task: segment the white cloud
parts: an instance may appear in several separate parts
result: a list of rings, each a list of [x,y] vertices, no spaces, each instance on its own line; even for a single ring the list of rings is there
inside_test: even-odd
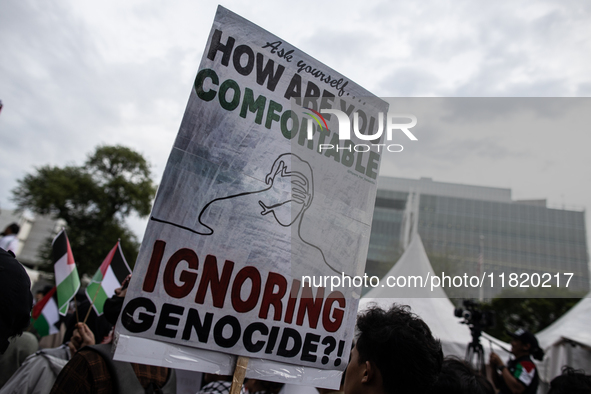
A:
[[[0,17],[0,95],[5,107],[0,115],[0,153],[4,159],[0,174],[0,205],[10,207],[10,190],[16,186],[16,180],[39,165],[78,163],[99,143],[121,143],[143,152],[154,163],[155,178],[158,182],[176,134],[215,13],[216,3],[210,2],[148,0],[85,2],[67,0],[36,2],[29,0],[6,0]],[[591,40],[587,31],[591,6],[583,2],[526,1],[522,2],[407,2],[379,0],[334,2],[309,0],[294,2],[259,1],[247,3],[231,0],[223,5],[310,54],[380,96],[590,96]],[[511,186],[515,194],[530,197],[556,196],[555,188],[534,179],[542,167],[554,174],[569,202],[587,204],[591,193],[573,186],[581,181],[558,176],[572,165],[572,157],[587,161],[581,147],[585,139],[574,133],[547,154],[554,137],[537,138],[532,134],[510,144],[491,137],[457,134],[452,141],[441,140],[435,129],[414,148],[403,153],[415,162],[384,160],[383,173],[402,176],[413,174],[458,182]],[[479,166],[496,161],[522,167],[515,174],[503,177],[495,168],[478,171]],[[399,168],[409,172],[400,175]]]

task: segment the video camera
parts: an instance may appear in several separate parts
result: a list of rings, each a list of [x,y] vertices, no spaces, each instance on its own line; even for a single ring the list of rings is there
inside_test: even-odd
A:
[[[459,318],[463,318],[465,320],[461,323],[471,326],[474,326],[482,329],[483,328],[493,327],[496,322],[495,315],[494,311],[483,311],[480,304],[476,302],[469,300],[464,300],[463,303],[464,308],[455,308],[454,315]]]

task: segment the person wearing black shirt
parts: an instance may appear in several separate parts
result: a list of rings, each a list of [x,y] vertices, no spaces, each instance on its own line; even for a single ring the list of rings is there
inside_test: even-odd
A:
[[[493,380],[496,387],[500,390],[498,394],[536,394],[539,382],[539,378],[536,366],[531,359],[531,355],[537,360],[542,360],[544,352],[539,347],[538,342],[534,335],[528,331],[520,329],[513,333],[509,333],[513,339],[511,342],[511,352],[515,357],[505,365],[499,356],[493,352],[490,356],[490,365],[495,369],[493,373]]]

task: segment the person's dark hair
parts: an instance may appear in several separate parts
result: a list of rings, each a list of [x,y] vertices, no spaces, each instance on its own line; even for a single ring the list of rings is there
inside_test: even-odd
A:
[[[12,223],[7,227],[9,227],[12,233],[16,235],[20,230],[20,226],[16,223]]]
[[[37,290],[36,294],[42,294],[43,298],[44,297],[52,290],[53,286],[49,285],[47,285],[42,288],[38,290]]]
[[[516,332],[507,331],[508,335],[526,345],[530,345],[529,354],[535,359],[542,362],[544,355],[544,351],[539,346],[537,339],[534,334],[526,330],[520,328]]]
[[[15,313],[10,306],[6,303],[2,303],[0,306],[0,320],[2,324],[0,324],[0,336],[6,336],[7,338],[11,338],[16,336],[20,336],[23,332],[29,325],[30,321],[30,314]]]
[[[555,378],[550,382],[550,389],[548,394],[591,394],[591,375],[585,375],[584,371],[578,370],[565,366],[562,370],[562,375]]]
[[[357,320],[357,327],[359,334],[356,345],[360,363],[371,362],[377,367],[381,374],[383,382],[383,388],[386,393],[411,394],[426,392],[433,386],[442,367],[443,357],[440,342],[434,338],[427,324],[421,319],[410,311],[410,307],[394,304],[389,310],[385,310],[375,305],[371,306],[365,311],[360,314]]]
[[[265,393],[273,394],[277,394],[280,392],[284,385],[284,383],[272,382],[271,381],[259,380],[258,382],[263,389]]]
[[[542,361],[545,355],[544,350],[538,347],[532,351],[531,352],[532,357],[536,360],[541,361]]]
[[[454,357],[446,357],[440,374],[435,384],[428,394],[494,394],[495,390],[489,381],[483,376],[477,373],[464,361]]]

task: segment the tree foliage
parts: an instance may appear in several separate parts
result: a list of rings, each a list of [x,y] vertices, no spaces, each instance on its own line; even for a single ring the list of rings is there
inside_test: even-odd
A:
[[[485,331],[499,339],[510,342],[511,338],[505,330],[515,331],[519,327],[535,333],[540,331],[547,327],[569,310],[580,300],[583,294],[571,292],[564,288],[541,289],[537,288],[531,288],[523,293],[509,290],[501,294],[499,298],[495,298],[482,309],[493,310],[496,316],[496,326]]]
[[[16,188],[12,191],[14,200],[19,210],[28,209],[39,214],[48,214],[65,220],[73,253],[81,273],[93,274],[109,251],[120,237],[123,251],[129,263],[133,264],[137,256],[139,245],[137,238],[126,226],[125,219],[134,212],[142,218],[148,215],[156,188],[151,179],[149,164],[143,156],[129,148],[121,146],[100,146],[90,155],[82,166],[67,166],[63,167],[43,166],[19,180]],[[51,262],[50,247],[46,246],[42,252],[42,258],[46,261]]]

